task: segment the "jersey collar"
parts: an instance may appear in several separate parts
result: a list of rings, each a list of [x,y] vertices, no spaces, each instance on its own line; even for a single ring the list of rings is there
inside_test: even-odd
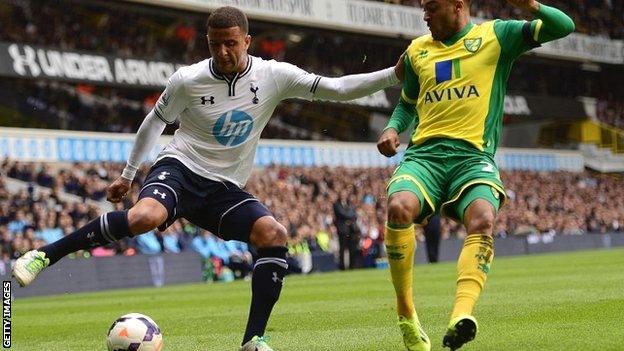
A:
[[[209,68],[211,73],[215,78],[220,80],[224,80],[229,83],[235,81],[249,73],[251,69],[252,63],[252,56],[248,55],[247,63],[245,68],[242,72],[238,72],[231,79],[226,76],[221,74],[218,70],[212,58],[210,59]]]
[[[443,44],[447,46],[451,46],[454,44],[467,34],[474,26],[473,22],[468,22],[461,30],[448,39],[442,41]]]
[[[241,72],[237,72],[232,79],[219,73],[216,67],[212,58],[210,59],[209,68],[211,73],[216,79],[223,80],[228,84],[228,96],[235,96],[236,92],[236,82],[241,78],[247,75],[251,71],[252,63],[253,59],[251,55],[248,55],[247,64],[245,69]]]

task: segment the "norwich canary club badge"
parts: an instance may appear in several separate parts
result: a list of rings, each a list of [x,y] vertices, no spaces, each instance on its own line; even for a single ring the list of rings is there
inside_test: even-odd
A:
[[[470,52],[474,53],[478,51],[482,43],[482,38],[475,38],[473,39],[464,39],[464,45],[466,49]]]

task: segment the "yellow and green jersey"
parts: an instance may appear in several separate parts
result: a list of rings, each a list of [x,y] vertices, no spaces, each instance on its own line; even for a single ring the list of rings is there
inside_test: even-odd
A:
[[[480,24],[470,23],[450,39],[443,41],[434,40],[431,35],[425,35],[412,41],[405,54],[405,76],[400,101],[387,127],[402,132],[415,117],[417,123],[410,142],[416,147],[433,138],[464,140],[479,150],[494,155],[500,137],[506,85],[513,63],[520,55],[543,42],[562,37],[575,29],[569,17],[558,10],[541,5],[538,15],[546,13],[543,23],[541,19],[530,22],[494,20]],[[542,33],[542,25],[553,21],[569,20],[570,25],[562,29],[551,25],[550,30]]]

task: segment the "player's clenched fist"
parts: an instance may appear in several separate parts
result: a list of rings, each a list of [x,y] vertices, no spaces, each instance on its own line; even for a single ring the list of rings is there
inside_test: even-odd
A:
[[[391,157],[395,155],[400,144],[399,136],[396,130],[392,128],[389,128],[383,132],[378,141],[377,146],[378,149],[381,154],[387,157]]]
[[[114,203],[121,201],[125,196],[129,190],[131,186],[132,181],[122,177],[118,177],[107,189],[107,200]]]
[[[529,11],[533,12],[537,12],[539,9],[539,3],[535,0],[507,0],[508,3],[516,7]]]

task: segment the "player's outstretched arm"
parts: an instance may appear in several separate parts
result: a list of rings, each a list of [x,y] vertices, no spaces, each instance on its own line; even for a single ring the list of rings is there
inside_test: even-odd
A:
[[[403,57],[402,55],[396,65],[386,69],[370,73],[349,75],[336,78],[331,78],[323,77],[319,81],[316,90],[315,97],[322,100],[347,101],[363,97],[397,84],[401,82],[404,76]]]
[[[273,61],[271,64],[274,78],[278,88],[277,95],[281,100],[291,98],[300,98],[312,100],[347,101],[366,96],[378,91],[397,84],[402,81],[407,74],[403,54],[394,67],[390,67],[383,70],[362,74],[357,74],[334,78],[325,77],[310,73],[290,63]]]
[[[129,158],[121,176],[112,183],[107,190],[107,200],[113,202],[119,202],[126,195],[130,188],[133,179],[142,161],[150,150],[154,147],[159,137],[165,129],[166,123],[162,120],[152,111],[146,117],[139,128],[136,135],[134,144]]]
[[[543,43],[565,37],[566,36],[575,31],[575,25],[572,19],[560,10],[559,9],[542,4],[534,0],[507,0],[508,3],[524,10],[532,12],[541,22],[537,22],[533,30],[535,41]]]

